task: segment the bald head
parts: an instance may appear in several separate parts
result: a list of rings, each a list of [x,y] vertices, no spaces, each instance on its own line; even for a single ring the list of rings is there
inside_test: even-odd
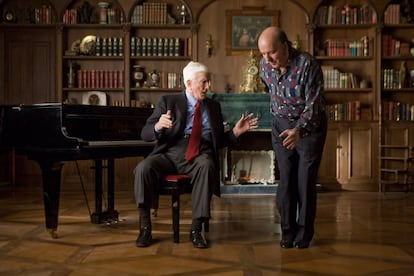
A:
[[[269,43],[272,47],[275,43],[285,43],[285,42],[289,44],[290,43],[285,32],[281,29],[280,28],[275,26],[271,26],[263,30],[259,37],[258,42],[258,46],[260,50],[260,45],[265,46],[269,46]]]
[[[289,53],[290,43],[285,32],[277,27],[273,26],[267,28],[263,30],[259,37],[258,42],[258,47],[260,52],[265,60],[269,64],[274,68],[283,70],[287,63],[289,57]]]

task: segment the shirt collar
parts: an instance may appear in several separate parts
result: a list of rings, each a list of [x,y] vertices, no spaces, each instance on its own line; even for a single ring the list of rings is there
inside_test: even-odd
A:
[[[197,102],[197,99],[195,98],[186,90],[185,92],[188,103],[192,104],[190,105],[194,107]]]

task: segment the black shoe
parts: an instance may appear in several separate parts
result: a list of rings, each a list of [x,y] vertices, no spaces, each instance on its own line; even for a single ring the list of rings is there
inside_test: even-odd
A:
[[[295,243],[295,247],[299,249],[304,249],[309,247],[310,246],[310,242],[308,241],[302,241],[304,240],[296,242]]]
[[[138,237],[136,241],[136,246],[139,247],[147,247],[151,244],[152,240],[151,228],[149,227],[144,227],[140,229],[140,232]]]
[[[293,248],[294,244],[293,245],[293,241],[285,240],[281,240],[280,242],[280,246],[283,248]]]
[[[190,240],[195,248],[208,248],[207,242],[199,231],[192,230],[190,233]]]

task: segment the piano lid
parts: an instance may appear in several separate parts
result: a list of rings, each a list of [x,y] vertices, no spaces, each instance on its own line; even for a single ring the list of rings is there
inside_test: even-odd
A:
[[[83,141],[105,141],[128,140],[140,140],[140,133],[147,119],[152,112],[152,108],[142,108],[107,106],[77,105],[70,105],[58,103],[42,103],[44,104],[5,106],[0,106],[0,147],[16,147],[25,149],[30,148],[46,148],[51,149],[56,148],[75,148],[81,146]]]
[[[63,105],[62,114],[62,124],[65,128],[67,135],[80,138],[87,141],[105,141],[128,140],[140,140],[140,133],[145,124],[147,119],[152,114],[153,108],[147,108],[126,107],[112,106],[78,105]]]
[[[61,115],[62,105],[59,103],[41,103],[43,104],[23,105],[16,105],[0,106],[1,117],[0,130],[0,145],[3,147],[14,147],[22,149],[43,147],[46,148],[59,148],[61,147],[74,148],[79,145],[79,140],[75,138],[66,136],[62,131],[61,122]]]

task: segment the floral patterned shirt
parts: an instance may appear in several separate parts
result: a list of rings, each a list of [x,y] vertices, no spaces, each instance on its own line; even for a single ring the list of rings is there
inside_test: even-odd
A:
[[[260,62],[260,76],[269,89],[270,97],[270,108],[273,115],[295,120],[297,120],[296,129],[309,133],[319,125],[320,121],[320,113],[325,111],[325,100],[323,90],[323,76],[321,68],[318,62],[309,53],[296,51],[293,47],[289,49],[289,59],[286,67],[286,71],[282,73],[275,69],[262,58]]]

